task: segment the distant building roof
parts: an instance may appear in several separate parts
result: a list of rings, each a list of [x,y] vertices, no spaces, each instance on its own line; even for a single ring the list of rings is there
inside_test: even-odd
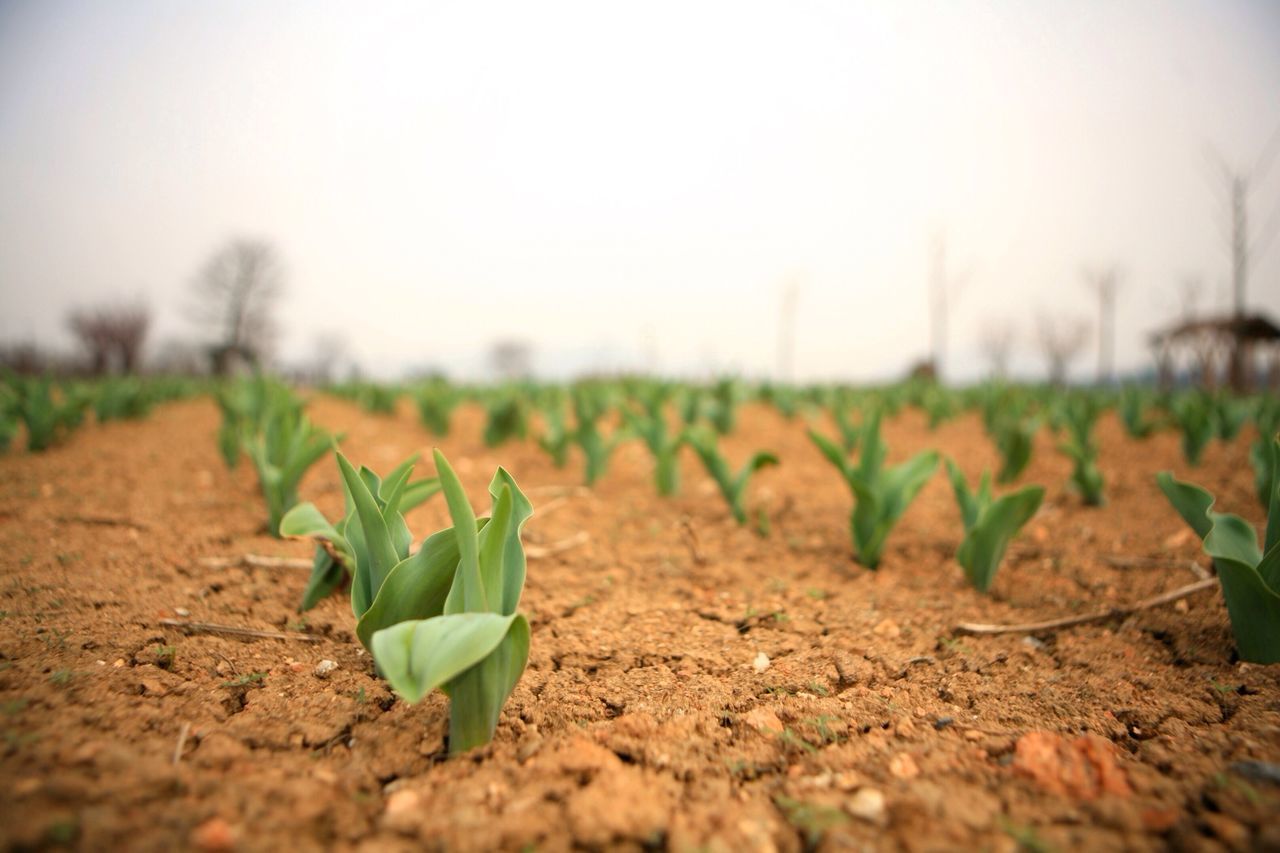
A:
[[[1255,314],[1241,317],[1229,316],[1203,318],[1181,322],[1165,329],[1159,330],[1150,335],[1151,344],[1175,343],[1182,340],[1208,335],[1220,335],[1245,342],[1280,341],[1280,328],[1269,318],[1261,314]]]

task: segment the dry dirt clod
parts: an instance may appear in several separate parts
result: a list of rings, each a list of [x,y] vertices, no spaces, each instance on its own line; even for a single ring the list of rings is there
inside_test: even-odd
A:
[[[894,777],[905,780],[910,780],[916,778],[920,775],[920,770],[913,757],[908,753],[899,753],[892,758],[889,765],[890,772]]]
[[[897,623],[892,619],[886,618],[873,627],[872,633],[877,636],[889,639],[895,639],[901,636],[901,629]]]
[[[742,721],[758,731],[765,733],[781,734],[784,729],[784,725],[775,712],[770,709],[757,707],[743,715]]]
[[[217,851],[228,851],[234,849],[236,842],[235,833],[229,823],[223,817],[215,816],[202,823],[193,830],[191,837],[192,846],[207,853],[217,853]]]
[[[316,664],[313,671],[315,677],[321,679],[326,679],[335,671],[339,668],[339,664],[333,660],[323,659]]]
[[[770,667],[771,663],[770,658],[762,651],[757,653],[752,664],[754,671],[758,674],[765,672]]]
[[[416,832],[421,813],[421,796],[415,791],[408,789],[399,789],[390,794],[387,800],[382,819],[383,826],[392,831],[407,835],[412,835]]]
[[[846,802],[845,809],[851,816],[868,822],[880,827],[886,826],[888,822],[886,799],[882,791],[874,788],[861,788]]]

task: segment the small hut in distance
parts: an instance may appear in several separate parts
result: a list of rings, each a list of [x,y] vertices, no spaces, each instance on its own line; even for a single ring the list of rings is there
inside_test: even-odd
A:
[[[1151,334],[1149,339],[1156,363],[1158,381],[1161,388],[1170,388],[1180,374],[1190,374],[1203,388],[1212,389],[1224,384],[1238,391],[1280,389],[1280,327],[1263,314],[1233,314],[1226,316],[1185,320]]]

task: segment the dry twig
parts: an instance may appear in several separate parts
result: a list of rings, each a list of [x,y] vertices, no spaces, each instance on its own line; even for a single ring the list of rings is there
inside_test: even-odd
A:
[[[1212,576],[1196,560],[1180,561],[1170,561],[1166,559],[1145,557],[1133,557],[1121,555],[1109,555],[1103,558],[1108,565],[1117,568],[1188,568],[1198,579],[1205,580]]]
[[[239,557],[215,557],[203,558],[198,562],[203,568],[221,569],[235,567],[242,567],[276,569],[288,569],[311,570],[313,560],[301,558],[279,557],[250,554],[246,554]]]
[[[267,631],[213,623],[180,620],[166,618],[159,620],[160,624],[169,627],[180,628],[187,631],[199,633],[209,633],[267,639],[296,640],[310,642],[318,642],[320,638],[305,633],[291,632]]]
[[[589,541],[590,537],[586,531],[579,531],[578,533],[545,546],[531,545],[525,545],[526,555],[531,558],[542,558],[566,551],[584,544]]]
[[[180,762],[184,748],[191,726],[189,722],[183,722],[181,726],[176,746],[172,758],[172,762],[175,766]]]
[[[1132,605],[1112,608],[1101,612],[1079,616],[1067,617],[1039,622],[1008,625],[977,623],[960,623],[953,629],[960,634],[989,635],[1012,633],[1036,633],[1053,631],[1088,623],[1110,620],[1179,600],[1201,591],[1216,587],[1218,582],[1216,578],[1207,578],[1138,602]]]

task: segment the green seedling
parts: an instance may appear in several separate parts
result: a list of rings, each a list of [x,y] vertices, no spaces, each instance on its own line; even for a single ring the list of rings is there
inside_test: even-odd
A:
[[[997,482],[1004,484],[1016,480],[1026,468],[1030,460],[1034,444],[1034,437],[1039,428],[1039,420],[1030,416],[1022,418],[997,420],[992,433],[1001,459],[1001,466],[997,475]]]
[[[971,491],[962,472],[949,458],[946,463],[953,490],[962,515],[965,536],[957,552],[957,559],[970,583],[982,593],[989,590],[1010,541],[1035,514],[1043,500],[1044,488],[1037,486],[1028,486],[997,499],[993,499],[990,474],[983,472],[976,491]]]
[[[1234,440],[1244,425],[1248,421],[1250,413],[1250,404],[1246,401],[1223,394],[1216,398],[1213,404],[1215,431],[1220,440],[1227,442]]]
[[[1184,396],[1177,399],[1172,407],[1172,417],[1181,431],[1183,452],[1186,460],[1191,466],[1198,466],[1204,451],[1214,436],[1216,430],[1213,406],[1207,398],[1197,394]]]
[[[280,526],[284,514],[298,503],[298,487],[307,470],[324,456],[340,437],[332,437],[325,431],[316,427],[297,409],[290,406],[272,411],[267,417],[261,433],[249,437],[244,444],[245,451],[256,471],[268,510],[268,529],[272,536],[281,537]]]
[[[1273,482],[1263,545],[1260,549],[1253,526],[1237,515],[1213,512],[1215,497],[1197,485],[1176,480],[1169,471],[1157,475],[1158,484],[1176,510],[1202,540],[1204,550],[1213,560],[1226,604],[1239,655],[1245,661],[1267,664],[1280,662],[1280,487]],[[1273,460],[1280,459],[1280,439],[1273,439],[1270,450]]]
[[[460,400],[460,395],[446,383],[437,381],[431,383],[419,390],[415,398],[421,422],[434,436],[441,437],[449,434],[452,412]]]
[[[582,452],[585,460],[585,485],[593,485],[606,471],[611,454],[626,436],[620,431],[606,437],[598,425],[605,413],[606,404],[601,396],[586,389],[577,389],[573,396],[576,425],[572,438]]]
[[[1101,402],[1091,395],[1065,399],[1062,411],[1064,424],[1067,430],[1067,440],[1059,444],[1059,450],[1072,460],[1073,468],[1070,478],[1071,487],[1080,494],[1085,504],[1091,506],[1101,506],[1104,502],[1103,492],[1104,479],[1097,465],[1098,449],[1093,437],[1093,430],[1102,410]]]
[[[1146,396],[1138,389],[1130,387],[1121,392],[1118,409],[1121,422],[1129,436],[1136,439],[1144,439],[1150,436],[1155,429],[1157,424],[1156,420],[1148,415],[1149,401]]]
[[[356,632],[367,641],[381,673],[405,700],[414,704],[438,686],[450,699],[449,750],[455,755],[490,742],[502,707],[525,669],[529,653],[530,631],[526,618],[516,611],[525,580],[526,560],[519,533],[533,509],[509,473],[500,467],[489,485],[493,508],[488,519],[477,521],[461,483],[443,455],[437,449],[435,460],[454,527],[431,535],[414,556],[398,561],[386,519],[353,469],[339,456],[356,503],[360,526],[370,547],[369,583],[378,591],[371,607],[360,617]]]
[[[857,464],[843,452],[834,442],[813,430],[809,430],[809,437],[822,453],[842,474],[854,497],[854,507],[851,514],[851,530],[856,556],[859,562],[871,569],[878,567],[886,539],[913,499],[933,474],[938,464],[938,454],[933,451],[925,451],[894,467],[883,468],[887,450],[880,437],[880,413],[874,410],[865,421],[859,441],[861,448]]]
[[[12,379],[11,383],[16,393],[12,411],[27,429],[27,450],[35,452],[44,451],[80,426],[89,400],[82,392],[70,387],[55,389],[50,379]]]
[[[154,401],[148,387],[136,378],[126,378],[106,380],[99,385],[92,403],[96,420],[101,423],[119,419],[135,419],[144,417],[149,413]]]
[[[720,380],[712,389],[705,410],[706,417],[720,436],[730,434],[735,429],[737,408],[746,396],[745,391],[741,383],[731,377]]]
[[[745,499],[747,486],[752,475],[762,468],[778,464],[778,459],[772,452],[762,451],[754,453],[737,473],[732,472],[725,457],[719,451],[715,434],[703,429],[694,428],[686,432],[688,442],[698,456],[718,487],[738,525],[746,524],[747,516]]]
[[[337,589],[349,578],[355,579],[357,563],[369,565],[371,560],[368,543],[359,528],[354,497],[344,476],[345,511],[343,518],[333,525],[311,502],[299,504],[286,513],[281,522],[281,536],[319,539],[313,561],[312,572],[299,607],[300,613],[311,609],[322,599]],[[395,531],[394,542],[398,558],[407,558],[411,543],[402,514],[418,506],[441,490],[439,478],[408,479],[416,460],[416,455],[398,465],[384,481],[364,466],[357,473],[380,511],[387,515],[389,528]],[[368,608],[374,597],[365,576],[358,583],[353,580],[351,594],[353,611],[358,618]]]
[[[505,392],[491,399],[486,407],[487,417],[484,432],[484,442],[487,447],[496,447],[513,439],[524,439],[527,434],[527,414],[525,404],[517,393]]]
[[[557,396],[541,409],[544,423],[543,432],[537,439],[540,447],[550,456],[555,467],[562,470],[567,464],[574,436],[568,428],[562,401]]]
[[[831,411],[831,415],[840,436],[841,446],[845,455],[851,455],[856,451],[861,434],[861,428],[850,416],[849,411],[842,405],[835,405]]]
[[[665,497],[673,496],[680,490],[679,450],[688,440],[683,430],[672,434],[669,429],[660,404],[641,415],[626,408],[623,412],[629,431],[639,437],[652,454],[655,467],[654,471],[655,483],[658,494]]]

